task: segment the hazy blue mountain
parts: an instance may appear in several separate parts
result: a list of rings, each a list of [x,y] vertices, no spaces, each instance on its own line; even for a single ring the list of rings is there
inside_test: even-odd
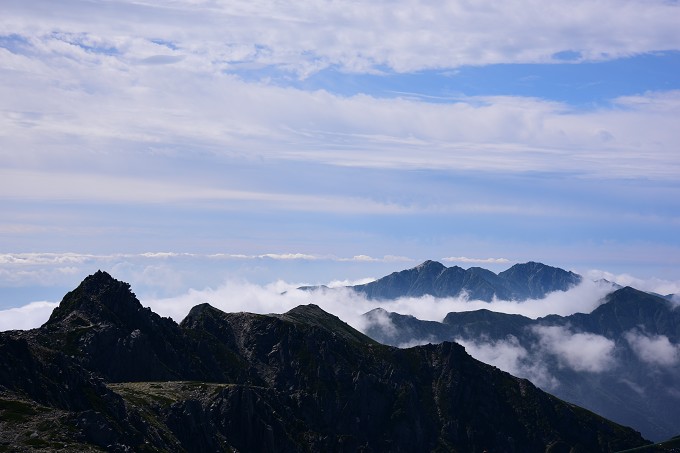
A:
[[[179,325],[142,308],[128,285],[98,271],[65,297],[48,322],[37,330],[0,332],[0,451],[169,451],[174,452],[231,451],[266,452],[365,451],[417,452],[428,451],[471,452],[491,451],[518,452],[574,451],[611,452],[648,444],[638,433],[543,392],[525,379],[518,378],[471,358],[460,345],[449,342],[403,349],[382,345],[314,305],[301,306],[279,316],[223,312],[207,304],[196,305]]]
[[[542,298],[552,291],[565,291],[581,282],[582,278],[576,273],[534,262],[513,265],[510,269],[498,274],[480,267],[472,267],[467,270],[457,266],[447,267],[437,261],[427,261],[413,268],[393,273],[370,283],[352,286],[355,291],[365,294],[368,298],[388,300],[403,297],[419,297],[425,295],[431,295],[437,297],[454,297],[465,293],[470,299],[492,301],[494,297],[504,300],[521,300]]]
[[[664,298],[626,287],[610,293],[599,307],[587,314],[579,313],[568,316],[551,315],[534,320],[523,316],[495,313],[488,310],[449,313],[442,322],[425,321],[382,310],[374,310],[364,315],[369,322],[366,334],[383,343],[403,346],[427,342],[460,341],[474,347],[497,352],[499,361],[503,360],[502,354],[520,354],[513,364],[521,376],[531,378],[559,397],[602,414],[611,419],[639,430],[654,441],[666,439],[680,432],[680,319],[680,310]]]
[[[553,291],[565,291],[571,287],[581,282],[582,277],[572,272],[535,262],[529,262],[522,264],[516,264],[509,269],[498,274],[499,278],[510,286],[513,293],[518,295],[517,299],[538,299]]]

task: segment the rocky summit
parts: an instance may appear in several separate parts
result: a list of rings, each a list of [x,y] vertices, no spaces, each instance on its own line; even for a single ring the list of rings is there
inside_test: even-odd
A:
[[[47,323],[35,330],[0,333],[0,451],[269,452],[329,451],[452,452],[612,452],[649,444],[638,433],[541,391],[526,379],[520,379],[471,358],[462,346],[452,342],[402,349],[379,344],[315,305],[300,306],[284,314],[225,313],[207,304],[197,305],[179,325],[142,307],[128,285],[98,271],[66,295]]]

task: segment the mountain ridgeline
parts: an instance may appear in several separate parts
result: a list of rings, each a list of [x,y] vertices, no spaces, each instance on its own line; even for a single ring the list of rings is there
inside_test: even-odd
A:
[[[565,291],[581,282],[582,277],[572,272],[540,263],[532,262],[514,265],[507,270],[496,274],[489,270],[478,267],[464,269],[458,266],[447,267],[438,262],[429,260],[413,268],[393,273],[369,283],[349,287],[357,292],[365,295],[368,299],[381,300],[391,300],[403,297],[420,297],[426,295],[443,298],[464,295],[470,299],[490,302],[494,299],[523,301],[529,299],[539,299],[554,291]],[[317,287],[302,287],[308,290]]]
[[[680,310],[666,298],[625,287],[611,292],[592,313],[578,313],[568,316],[551,315],[537,319],[485,310],[449,313],[442,322],[426,321],[377,308],[365,314],[368,335],[384,344],[401,345],[455,341],[467,344],[489,357],[494,355],[521,376],[529,378],[543,388],[563,399],[587,408],[625,425],[633,426],[649,438],[659,441],[678,434],[680,425],[680,346]]]
[[[611,452],[649,444],[640,434],[545,393],[529,382],[472,359],[461,345],[449,342],[403,349],[382,345],[314,305],[301,306],[283,314],[225,313],[207,304],[196,305],[180,324],[143,308],[127,284],[99,271],[66,295],[45,325],[35,330],[0,332],[0,451],[66,451],[219,452],[380,451],[403,452],[441,451],[446,452]]]

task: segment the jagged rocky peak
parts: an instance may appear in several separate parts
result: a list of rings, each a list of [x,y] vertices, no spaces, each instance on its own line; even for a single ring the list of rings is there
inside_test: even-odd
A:
[[[115,279],[106,272],[100,270],[85,278],[77,288],[66,294],[59,305],[53,312],[46,324],[47,325],[65,322],[94,323],[105,321],[117,324],[136,316],[139,312],[145,310],[130,288],[129,284]]]

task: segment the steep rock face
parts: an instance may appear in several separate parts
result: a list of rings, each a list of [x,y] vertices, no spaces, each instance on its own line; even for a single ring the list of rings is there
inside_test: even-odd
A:
[[[339,320],[313,306],[305,306],[275,317],[241,313],[229,314],[202,309],[222,332],[217,338],[237,347],[239,353],[247,357],[269,388],[281,389],[297,409],[289,415],[305,428],[304,437],[312,451],[334,449],[348,452],[367,447],[375,451],[480,451],[484,448],[499,451],[544,451],[547,445],[558,442],[586,450],[612,451],[620,446],[611,438],[606,441],[595,441],[605,427],[612,429],[612,425],[596,416],[544,394],[527,381],[521,380],[474,360],[458,344],[446,343],[403,350],[388,348],[373,342],[357,332],[349,338],[331,327]],[[572,420],[573,428],[565,433],[553,426],[559,420]],[[204,321],[189,316],[182,325],[196,329]],[[349,333],[351,329],[344,325],[343,329]]]
[[[473,267],[466,270],[456,266],[448,268],[437,262],[427,261],[413,268],[394,273],[370,283],[352,286],[355,291],[365,294],[368,298],[389,300],[401,297],[419,297],[425,295],[431,295],[437,297],[455,297],[463,294],[471,299],[489,301],[495,298],[506,300],[524,300],[532,298],[541,298],[553,291],[564,291],[581,282],[581,277],[576,274],[557,268],[534,262],[514,265],[509,269],[498,274],[479,267]]]
[[[120,413],[123,404],[119,397],[108,390],[101,379],[81,367],[63,353],[43,348],[35,344],[29,336],[13,332],[0,334],[0,388],[23,395],[39,403],[69,410],[85,410],[101,405]]]
[[[67,294],[46,323],[38,332],[37,339],[46,347],[55,347],[72,357],[86,369],[97,372],[111,382],[193,379],[221,380],[234,377],[224,372],[239,372],[238,358],[230,356],[227,350],[215,350],[207,346],[211,341],[202,338],[204,332],[193,332],[191,337],[169,318],[163,318],[142,305],[126,283],[115,280],[107,273],[99,271],[84,280],[79,287]],[[214,367],[213,362],[226,360],[235,365],[232,369]]]
[[[367,325],[366,333],[384,344],[401,345],[458,340],[472,343],[481,351],[506,351],[510,362],[527,377],[541,378],[542,385],[561,398],[591,409],[621,423],[635,427],[654,440],[663,440],[675,435],[680,429],[679,399],[675,390],[680,384],[680,363],[675,352],[680,339],[680,312],[666,299],[626,287],[609,294],[592,313],[563,316],[552,315],[537,319],[482,310],[449,313],[442,322],[423,321],[383,310],[374,310],[365,314]]]
[[[128,381],[179,378],[175,369],[185,358],[181,331],[171,319],[161,317],[142,306],[130,289],[128,284],[113,279],[109,274],[100,271],[88,277],[74,290],[67,294],[40,331],[45,345],[56,344],[64,352],[74,356],[84,367],[98,372],[111,381]]]
[[[450,342],[402,350],[379,344],[314,305],[298,307],[282,315],[226,314],[206,304],[195,307],[179,326],[142,308],[127,286],[102,273],[91,277],[64,298],[64,303],[42,328],[31,331],[0,334],[0,366],[20,370],[16,375],[0,371],[0,408],[41,401],[44,411],[68,410],[67,429],[60,434],[76,445],[97,445],[109,451],[317,451],[455,451],[462,452],[501,451],[543,452],[555,446],[590,452],[608,452],[645,444],[639,434],[545,394],[527,382],[470,358],[462,346]],[[0,416],[4,432],[19,429],[17,423],[30,423]],[[148,337],[144,342],[125,342],[135,330]],[[141,354],[161,369],[157,372],[139,360]],[[108,366],[100,355],[116,358],[117,366]],[[125,378],[136,381],[147,376],[158,382],[120,382]],[[71,384],[80,388],[82,395],[70,390]]]

